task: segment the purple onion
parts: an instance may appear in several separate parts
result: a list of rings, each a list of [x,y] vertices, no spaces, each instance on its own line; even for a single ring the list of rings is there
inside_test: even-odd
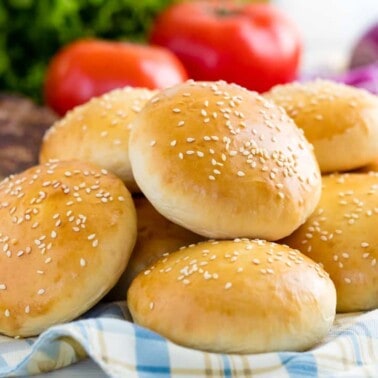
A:
[[[378,63],[378,23],[368,29],[368,31],[361,36],[356,45],[352,50],[352,54],[350,62],[350,67],[353,68],[367,65],[373,63]]]
[[[340,75],[335,77],[330,77],[335,81],[361,88],[365,89],[375,94],[378,94],[378,61],[375,63],[365,66],[352,69]]]

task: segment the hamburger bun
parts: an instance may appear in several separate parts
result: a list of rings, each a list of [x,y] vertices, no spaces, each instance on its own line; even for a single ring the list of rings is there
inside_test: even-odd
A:
[[[374,172],[378,172],[378,159],[374,161],[369,163],[369,164],[363,167],[358,169],[357,172],[362,173]]]
[[[135,209],[130,195],[121,180],[106,171],[91,164],[74,161],[46,163],[4,180],[0,185],[0,333],[12,336],[30,336],[37,335],[52,325],[72,320],[86,311],[102,298],[115,284],[125,268],[135,242],[136,234],[136,218]]]
[[[276,86],[263,96],[283,107],[299,127],[303,129],[306,137],[314,146],[314,150],[322,173],[352,170],[365,165],[378,157],[378,97],[364,90],[342,84],[324,80],[318,80],[302,84],[296,83]]]
[[[115,301],[120,300],[124,300],[128,289],[132,281],[138,274],[167,253],[172,252],[179,249],[180,247],[201,241],[204,238],[169,221],[156,211],[146,198],[141,196],[133,199],[136,208],[137,220],[137,241],[127,266],[126,270],[122,275],[115,287],[111,290],[105,299]]]
[[[45,135],[40,152],[40,162],[44,163],[52,159],[67,160],[76,159],[93,163],[112,172],[122,179],[131,192],[139,192],[132,175],[128,154],[128,147],[130,128],[130,124],[149,98],[157,92],[148,89],[127,87],[122,89],[117,89],[101,96],[92,99],[85,104],[78,106],[68,113],[61,119],[54,123]]]
[[[283,241],[293,248],[297,248],[309,257],[323,265],[335,284],[337,292],[337,312],[349,312],[374,309],[378,307],[378,236],[377,232],[378,222],[378,174],[354,174],[333,175],[323,177],[323,190],[321,200],[316,211],[310,217],[304,225]]]
[[[326,335],[333,323],[335,315],[336,295],[333,283],[319,265],[297,251],[285,246],[259,240],[236,239],[235,241],[205,242],[171,254],[158,262],[136,277],[132,283],[128,292],[128,307],[135,322],[160,334],[176,343],[192,348],[221,353],[262,353],[276,351],[301,351],[312,347]]]
[[[320,198],[321,180],[319,169],[311,148],[300,130],[282,109],[255,93],[236,85],[223,82],[199,82],[190,81],[164,90],[149,101],[133,122],[129,145],[130,159],[134,176],[143,193],[160,213],[171,221],[200,235],[217,238],[252,237],[275,240],[289,234],[305,221],[312,212]]]

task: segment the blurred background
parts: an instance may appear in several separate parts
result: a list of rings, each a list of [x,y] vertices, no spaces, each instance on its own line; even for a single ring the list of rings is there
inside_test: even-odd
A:
[[[366,30],[378,22],[378,0],[309,0],[305,1],[297,0],[275,0],[274,3],[288,14],[294,21],[300,29],[304,43],[304,48],[301,68],[303,72],[310,73],[318,71],[340,71],[344,69],[348,66],[352,50],[360,37]]]
[[[46,1],[32,0],[0,0],[0,90],[25,94],[38,102],[42,102],[42,88],[46,67],[52,56],[64,45],[80,37],[96,37],[127,40],[142,42],[146,40],[152,23],[156,16],[174,2],[173,0],[147,0],[143,1],[127,0],[50,0]],[[300,31],[304,44],[299,73],[299,77],[325,76],[345,72],[348,68],[352,52],[357,42],[367,29],[378,22],[378,0],[271,0],[270,2],[278,7],[294,20]]]

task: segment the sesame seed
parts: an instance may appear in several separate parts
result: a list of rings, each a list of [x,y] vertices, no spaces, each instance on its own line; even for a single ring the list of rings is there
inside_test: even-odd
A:
[[[344,279],[345,283],[350,284],[352,282],[350,278],[345,277]]]
[[[175,145],[176,147],[177,141],[176,140],[172,140],[170,143],[170,146],[174,147]]]
[[[53,239],[57,237],[57,235],[56,231],[52,230],[54,231],[51,231],[51,236],[50,234],[51,238],[53,238]]]
[[[175,113],[179,113],[182,111],[178,108],[174,108],[171,110]]]
[[[93,240],[96,236],[96,235],[94,232],[92,235],[91,233],[88,237],[88,240]]]
[[[151,140],[153,141],[150,141],[150,146],[152,147],[156,145],[156,141],[155,140]]]
[[[278,196],[282,199],[286,198],[285,197],[285,194],[282,192],[278,192]]]
[[[240,178],[241,177],[245,176],[245,173],[242,171],[238,171],[237,174]]]
[[[210,175],[208,176],[209,180],[214,181],[216,178],[212,175]]]
[[[92,246],[95,248],[98,246],[99,242],[96,238],[92,243]]]
[[[183,279],[182,281],[184,285],[188,285],[190,282],[191,281],[187,279]]]
[[[6,309],[4,312],[5,317],[10,317],[10,313],[9,309]]]
[[[150,302],[149,306],[150,310],[153,310],[154,306],[154,302]]]
[[[225,289],[227,290],[231,288],[232,287],[232,283],[231,282],[227,282],[225,285]]]
[[[26,312],[24,313],[28,313],[26,314],[30,313],[30,306],[28,305],[26,306],[24,311]]]
[[[0,290],[6,290],[7,288],[5,284],[0,284]]]
[[[42,288],[38,290],[37,294],[39,295],[43,295],[45,293],[45,289]]]
[[[365,242],[362,242],[361,245],[362,248],[366,248],[369,247],[369,243]]]
[[[81,258],[80,261],[80,265],[81,267],[85,267],[86,265],[86,260],[83,258]]]

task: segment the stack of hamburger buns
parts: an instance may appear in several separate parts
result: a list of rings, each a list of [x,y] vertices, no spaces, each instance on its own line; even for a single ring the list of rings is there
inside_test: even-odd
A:
[[[256,353],[288,350],[299,351],[309,349],[325,337],[332,326],[336,312],[368,310],[378,307],[378,256],[374,231],[378,215],[378,174],[354,172],[378,159],[378,98],[363,91],[326,81],[279,86],[262,95],[229,83],[189,81],[157,92],[141,88],[116,90],[78,107],[53,124],[46,134],[40,152],[40,165],[6,179],[0,185],[0,221],[1,281],[0,332],[14,336],[36,335],[51,325],[74,319],[103,298],[126,301],[134,321],[184,346],[221,353]]]

